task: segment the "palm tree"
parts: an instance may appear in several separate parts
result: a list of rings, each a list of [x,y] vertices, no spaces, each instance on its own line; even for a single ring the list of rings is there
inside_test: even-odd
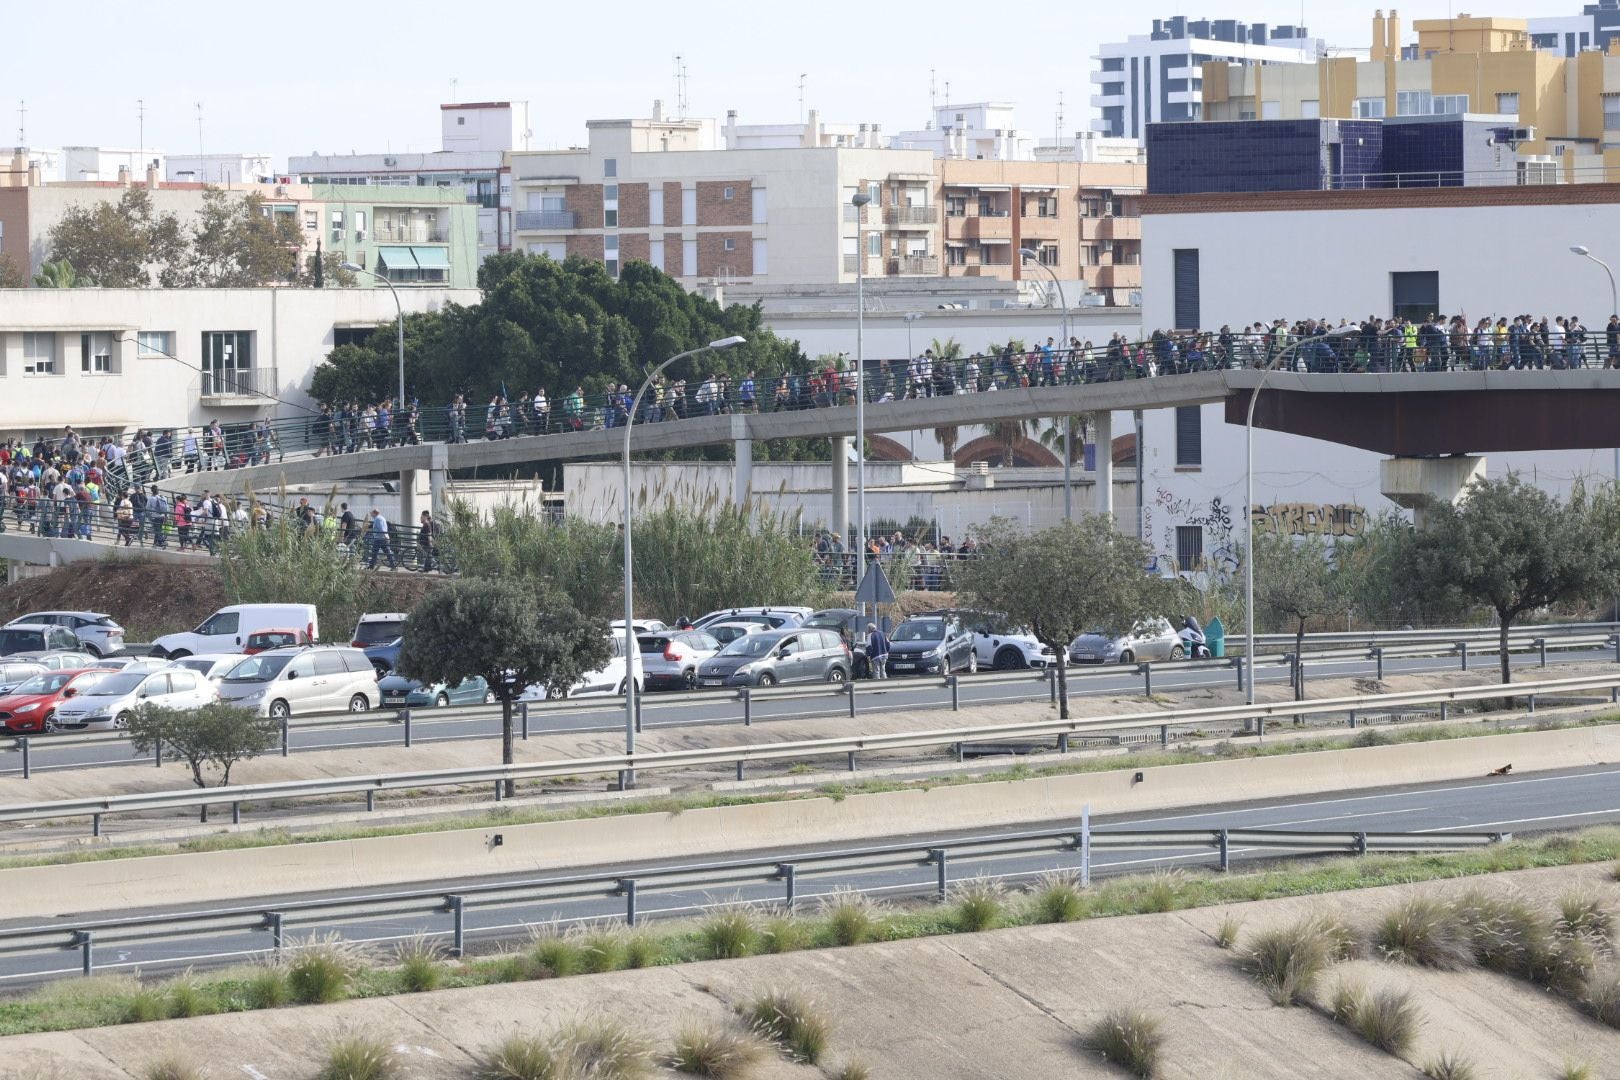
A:
[[[937,338],[932,340],[931,347],[936,363],[950,363],[954,372],[963,355],[963,347],[952,337],[942,341]],[[946,461],[953,462],[960,432],[957,426],[951,425],[935,428],[932,432],[940,444]]]
[[[943,457],[946,462],[954,462],[955,453],[959,437],[959,428],[953,425],[937,427],[932,431],[941,446]]]
[[[1090,433],[1090,426],[1086,415],[1052,418],[1039,434],[1039,442],[1061,457],[1064,434],[1065,421],[1072,425],[1069,453],[1071,465],[1083,460],[1084,447]]]
[[[993,422],[987,426],[990,433],[1002,449],[1002,467],[1011,467],[1015,465],[1015,449],[1022,440],[1035,432],[1038,421],[1031,419],[1018,419]]]
[[[39,272],[34,275],[33,282],[34,286],[40,288],[74,288],[89,284],[87,281],[82,281],[68,260],[64,259],[53,262],[43,263]]]

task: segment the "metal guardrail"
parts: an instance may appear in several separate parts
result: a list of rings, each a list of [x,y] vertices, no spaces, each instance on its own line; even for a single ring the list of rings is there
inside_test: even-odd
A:
[[[1217,857],[1220,868],[1228,871],[1234,851],[1365,854],[1371,852],[1450,851],[1480,848],[1512,837],[1507,833],[1428,834],[1241,829],[1095,831],[1087,808],[1077,826],[689,865],[467,885],[447,888],[304,900],[119,919],[57,923],[0,930],[0,956],[78,950],[84,976],[95,972],[95,946],[126,946],[213,934],[270,932],[269,953],[283,950],[288,930],[356,918],[369,920],[401,916],[448,916],[451,926],[433,936],[450,938],[452,956],[465,954],[467,911],[538,903],[620,898],[627,925],[638,923],[638,899],[650,893],[777,884],[783,889],[782,903],[791,911],[796,907],[800,879],[906,869],[928,870],[937,899],[948,899],[952,861],[967,858],[977,863],[1049,853],[1075,853],[1081,884],[1090,884],[1092,851],[1100,850],[1208,850]]]
[[[100,836],[102,818],[108,814],[229,804],[234,824],[241,821],[243,803],[364,793],[370,811],[378,792],[417,788],[492,785],[498,802],[505,782],[616,773],[623,790],[637,771],[732,765],[741,780],[749,763],[773,763],[842,756],[855,772],[859,753],[955,746],[959,755],[966,744],[1055,737],[1059,754],[1068,752],[1071,737],[1133,731],[1157,731],[1161,746],[1169,746],[1171,729],[1255,721],[1262,736],[1267,717],[1348,714],[1352,728],[1361,712],[1439,703],[1443,718],[1448,704],[1508,697],[1525,697],[1533,714],[1537,697],[1608,689],[1612,701],[1620,702],[1620,674],[1510,685],[1492,685],[1299,701],[1247,704],[1149,714],[1132,714],[919,731],[572,758],[538,762],[315,779],[0,805],[0,821],[45,821],[91,817],[93,835]],[[856,692],[852,683],[848,690],[852,711]]]

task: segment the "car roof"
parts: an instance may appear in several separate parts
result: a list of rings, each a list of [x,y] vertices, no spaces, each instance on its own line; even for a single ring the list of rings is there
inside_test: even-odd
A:
[[[286,655],[291,656],[311,652],[349,651],[363,654],[364,650],[345,645],[320,645],[305,645],[283,646],[262,651],[258,656]]]
[[[80,617],[98,619],[111,617],[106,613],[65,609],[49,609],[31,612],[12,620],[6,624],[8,626],[22,622],[32,616],[53,615],[70,615]]]
[[[41,631],[58,628],[54,624],[38,623],[8,623],[3,629]]]
[[[386,621],[403,620],[408,618],[409,612],[375,612],[362,614],[358,621],[362,623],[369,621]]]
[[[249,637],[262,634],[292,634],[296,635],[304,633],[302,629],[286,627],[268,627],[252,631],[249,635]]]

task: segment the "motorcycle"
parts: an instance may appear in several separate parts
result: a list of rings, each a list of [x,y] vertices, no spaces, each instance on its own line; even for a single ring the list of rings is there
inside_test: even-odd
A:
[[[1190,659],[1199,660],[1212,658],[1213,654],[1207,644],[1205,636],[1197,620],[1189,616],[1184,619],[1184,624],[1178,635],[1182,645],[1184,655]]]

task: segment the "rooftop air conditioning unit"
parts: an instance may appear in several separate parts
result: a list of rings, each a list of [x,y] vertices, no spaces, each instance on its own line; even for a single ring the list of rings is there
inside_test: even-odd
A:
[[[397,159],[393,157],[383,157],[383,163],[385,166],[392,167],[397,165]]]

